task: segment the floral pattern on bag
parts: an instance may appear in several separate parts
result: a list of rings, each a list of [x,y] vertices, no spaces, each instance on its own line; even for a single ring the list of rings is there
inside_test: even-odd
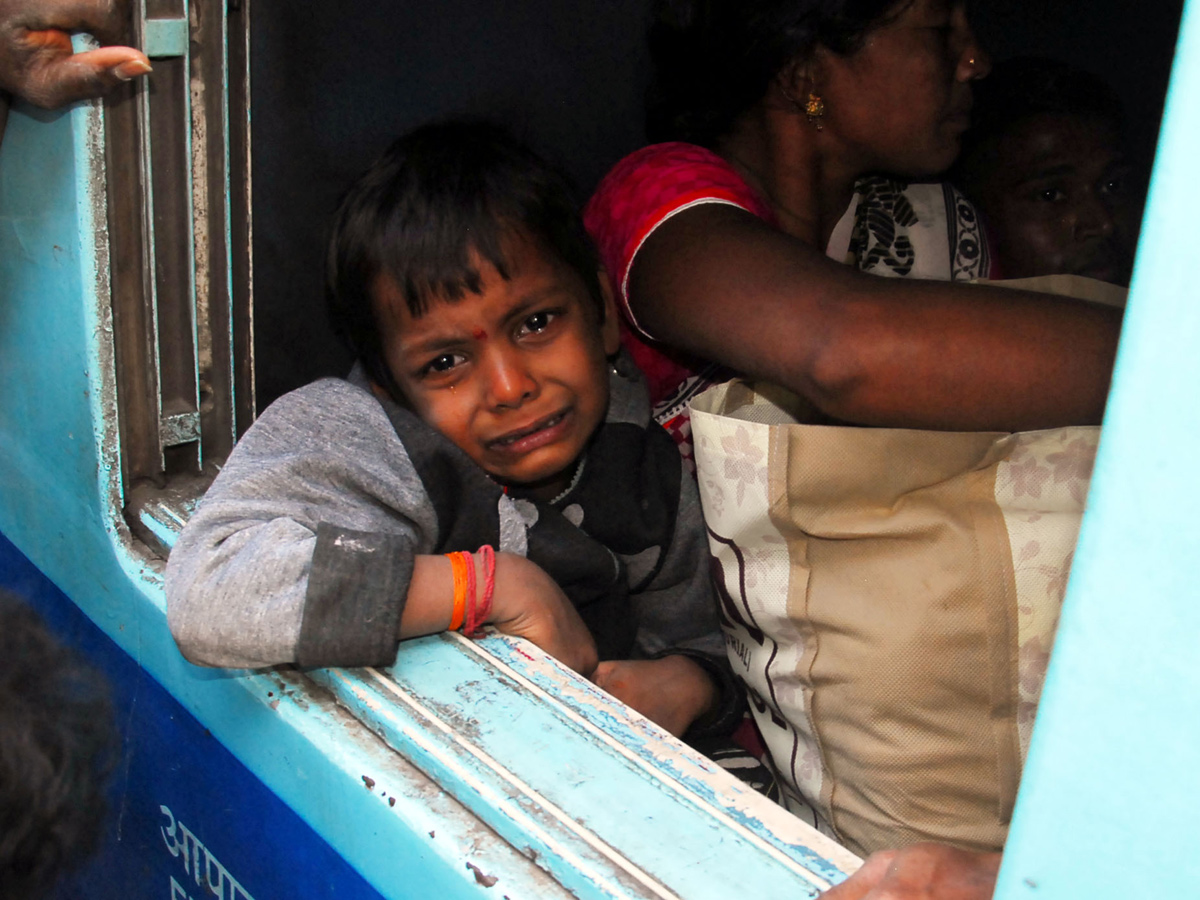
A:
[[[816,733],[807,717],[800,721],[793,711],[807,709],[810,703],[798,674],[808,646],[788,607],[789,553],[786,540],[771,524],[768,509],[769,428],[765,425],[706,416],[706,424],[716,424],[699,437],[703,449],[697,453],[697,474],[709,532],[714,579],[721,605],[721,619],[731,664],[746,685],[751,709],[783,789],[783,804],[794,814],[833,838],[835,833],[806,798],[820,796],[824,773]],[[748,533],[755,535],[744,546],[723,535]]]
[[[1027,753],[1055,633],[1073,559],[1079,518],[1084,508],[1098,441],[1098,429],[1080,426],[1019,434],[1010,456],[998,465],[995,492],[1009,534],[1017,593],[1017,673],[1018,695],[1017,724],[1022,760]],[[1050,516],[1061,519],[1061,527],[1047,527]],[[1030,501],[1036,501],[1036,513],[1029,508]]]
[[[692,409],[697,469],[727,647],[734,670],[746,682],[752,710],[779,777],[786,807],[828,834],[837,836],[830,822],[839,822],[837,758],[827,758],[829,735],[821,736],[828,720],[815,715],[809,678],[818,638],[807,609],[790,607],[804,602],[811,568],[807,562],[791,558],[788,542],[773,521],[772,504],[788,491],[772,468],[773,428],[796,424],[784,408],[738,382],[710,389]],[[1018,768],[1026,753],[1068,578],[1099,433],[1097,428],[1079,427],[1007,436],[996,434],[994,446],[1003,449],[992,465],[984,490],[994,496],[997,549],[1010,555],[1013,588],[990,595],[1012,597],[1016,607],[1009,620],[1012,666],[1009,682],[1017,709],[1009,721]],[[978,750],[983,758],[992,752],[990,742]]]

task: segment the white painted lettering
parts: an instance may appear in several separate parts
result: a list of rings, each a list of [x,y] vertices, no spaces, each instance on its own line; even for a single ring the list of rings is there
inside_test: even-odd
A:
[[[173,857],[178,857],[180,849],[179,845],[176,841],[176,823],[173,815],[169,808],[160,805],[160,811],[168,817],[170,821],[170,827],[166,829],[159,828],[168,849]]]
[[[183,851],[184,871],[194,875],[197,884],[199,884],[199,853],[202,846],[198,840],[180,821],[179,826],[182,837],[180,844]]]
[[[160,805],[160,810],[169,820],[169,827],[159,827],[166,847],[174,858],[182,858],[184,872],[191,876],[195,884],[220,900],[255,900],[217,859],[181,821],[177,821],[170,809]],[[172,875],[171,880],[171,900],[194,900]],[[203,869],[201,865],[201,854],[203,854]]]

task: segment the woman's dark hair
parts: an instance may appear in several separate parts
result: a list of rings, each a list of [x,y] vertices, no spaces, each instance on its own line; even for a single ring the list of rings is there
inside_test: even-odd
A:
[[[25,900],[43,895],[63,871],[85,859],[96,846],[103,824],[107,778],[115,759],[116,739],[105,682],[71,650],[55,640],[32,610],[14,596],[0,590],[0,899]]]
[[[842,55],[857,50],[869,30],[909,4],[904,0],[657,0],[649,40],[656,75],[648,97],[647,135],[653,141],[684,140],[710,147],[728,131],[737,117],[763,97],[772,79],[792,60],[805,57],[819,45]]]
[[[423,126],[397,139],[345,195],[334,221],[327,254],[326,297],[333,327],[360,359],[370,377],[399,398],[399,392],[386,363],[372,290],[379,274],[388,276],[402,293],[413,316],[420,316],[434,297],[452,301],[481,290],[481,275],[471,261],[472,250],[508,280],[511,268],[504,255],[506,238],[521,233],[558,257],[582,278],[602,318],[604,309],[595,250],[583,227],[576,201],[564,176],[498,126],[479,122],[452,122]]]

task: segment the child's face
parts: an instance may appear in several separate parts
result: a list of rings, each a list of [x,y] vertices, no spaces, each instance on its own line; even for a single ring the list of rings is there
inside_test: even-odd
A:
[[[482,276],[481,294],[467,292],[457,302],[433,298],[422,316],[412,317],[402,294],[388,278],[379,278],[374,291],[384,335],[386,363],[413,410],[455,443],[500,483],[526,486],[547,499],[563,490],[573,475],[574,464],[605,415],[608,402],[607,357],[619,349],[616,313],[603,276],[607,310],[603,325],[583,281],[573,270],[529,240],[513,239],[505,248],[512,280],[504,280],[492,265],[476,257],[472,261]]]
[[[1119,284],[1128,284],[1138,228],[1138,200],[1129,183],[1129,171],[1114,127],[1100,119],[1082,116],[1041,114],[1025,120],[1000,140],[991,176],[980,187],[980,199],[997,247],[1005,276],[1013,278],[1062,273],[1079,274]]]

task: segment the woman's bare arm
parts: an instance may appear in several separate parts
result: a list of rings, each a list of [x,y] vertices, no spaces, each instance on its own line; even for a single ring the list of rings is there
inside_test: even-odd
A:
[[[882,278],[857,273],[737,208],[709,203],[677,214],[653,232],[635,259],[629,281],[630,304],[642,326],[659,340],[745,373],[788,386],[837,419],[862,424],[954,430],[1028,430],[1101,420],[1120,327],[1120,312],[1040,294],[937,282]]]

